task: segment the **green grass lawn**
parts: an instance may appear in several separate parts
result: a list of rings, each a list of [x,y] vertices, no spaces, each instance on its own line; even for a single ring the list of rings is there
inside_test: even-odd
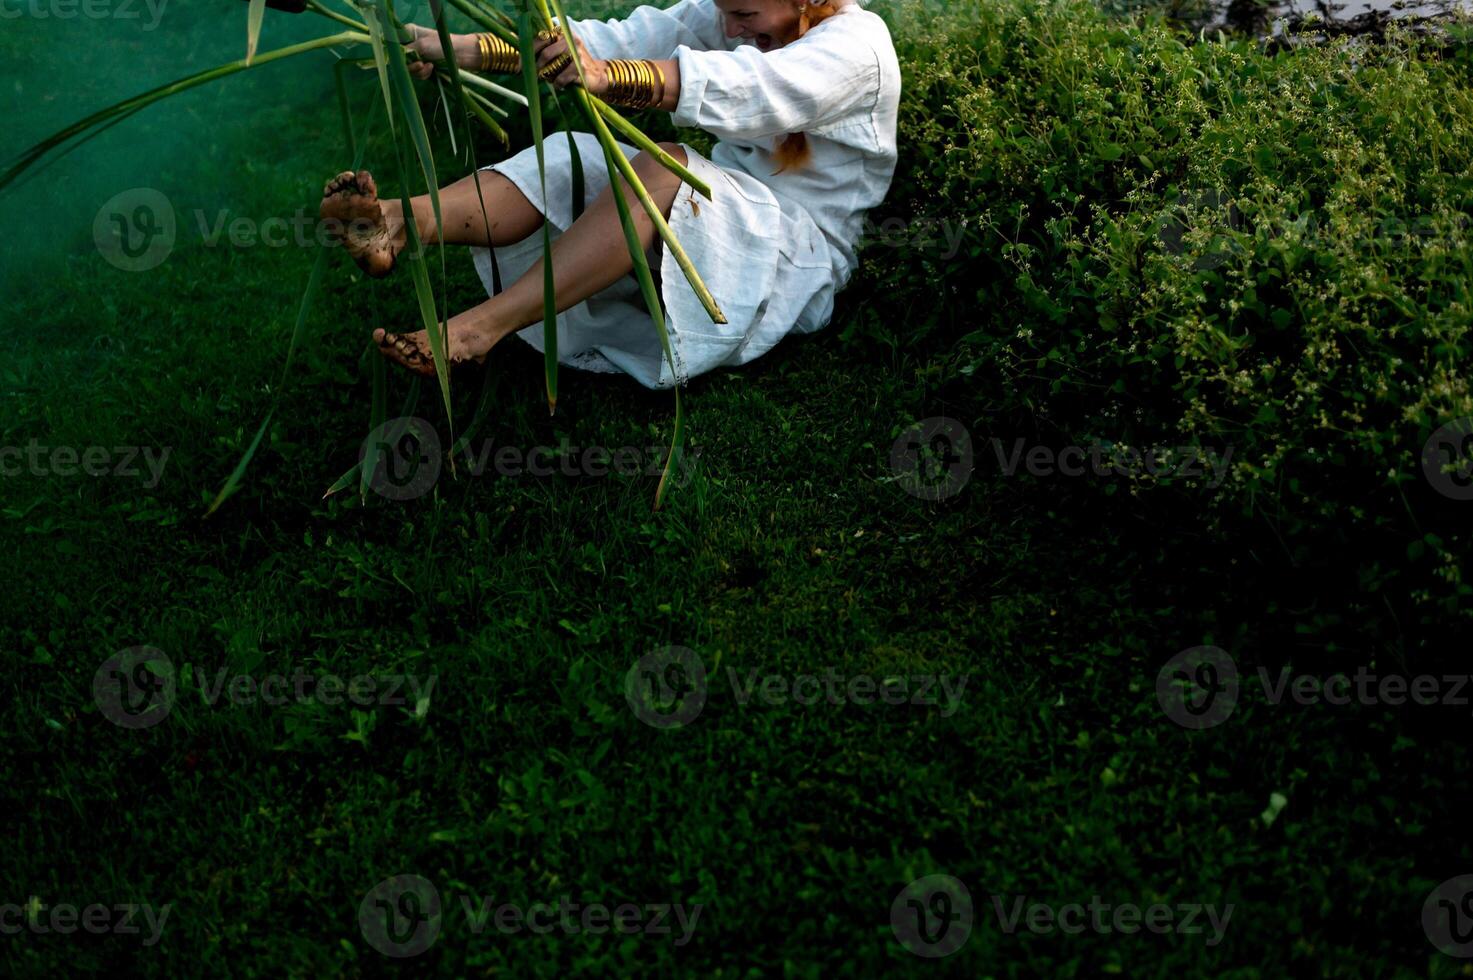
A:
[[[336,253],[270,431],[239,492],[210,518],[203,513],[266,415],[315,247],[207,246],[195,215],[291,219],[347,161],[325,58],[236,79],[126,123],[25,187],[7,192],[6,355],[0,361],[0,446],[167,448],[161,476],[30,474],[0,477],[0,549],[8,564],[0,624],[9,729],[3,742],[3,904],[29,906],[0,944],[7,976],[114,971],[142,975],[602,975],[1451,976],[1468,971],[1427,941],[1422,905],[1439,881],[1470,871],[1468,707],[1272,705],[1258,687],[1256,665],[1364,654],[1386,671],[1421,672],[1388,623],[1348,619],[1334,581],[1308,582],[1258,543],[1217,536],[1191,502],[1147,503],[1100,480],[1006,476],[988,439],[1043,438],[982,412],[951,345],[906,343],[906,310],[844,302],[828,331],[790,339],[749,367],[700,377],[687,390],[692,477],[652,513],[653,476],[470,476],[463,460],[416,500],[322,492],[358,458],[372,401],[370,330],[413,323],[414,291],[405,279],[369,282]],[[15,150],[107,99],[231,56],[243,42],[244,4],[225,18],[184,3],[146,44],[96,49],[117,71],[87,83],[76,64],[45,76],[52,25],[20,19],[1,41],[21,103]],[[556,418],[546,415],[540,355],[512,337],[490,357],[493,408],[479,437],[500,446],[665,447],[674,401],[623,378],[564,371]],[[829,673],[845,678],[940,676],[967,682],[956,705],[742,702],[731,679]],[[701,907],[688,931],[646,934],[478,929],[466,908],[558,902]],[[142,185],[167,193],[180,221],[179,244],[159,267],[135,274],[109,266],[93,246],[92,215],[111,195]],[[1202,732],[1173,723],[1156,699],[1157,672],[1179,651],[1206,643],[1229,649],[1243,667],[1243,693],[1232,719]],[[1006,930],[1016,902],[1233,907],[1218,942],[1204,912],[1200,932]],[[973,434],[975,471],[956,495],[932,502],[907,493],[890,466],[891,446],[913,420],[954,417]],[[207,700],[223,675],[412,676],[428,693],[403,705]],[[181,674],[167,718],[138,730],[113,724],[94,698],[94,674],[116,653],[144,644],[164,652]],[[943,960],[914,956],[892,930],[892,905],[910,881],[952,875],[969,889],[974,916],[965,945]],[[705,708],[683,728],[646,725],[626,701],[626,675],[642,657],[672,645],[696,651],[708,673]],[[405,961],[383,954],[360,924],[360,908],[382,880],[415,874],[436,888],[444,913],[431,946]],[[169,907],[159,935],[42,934],[51,905]],[[484,296],[466,254],[451,254],[450,294],[459,308]],[[455,391],[456,420],[471,417],[480,384],[474,375]],[[1305,622],[1324,623],[1349,646],[1312,649]],[[448,431],[434,391],[413,410]],[[386,395],[393,415],[409,385],[395,372]],[[367,74],[352,89],[365,109],[377,92]],[[440,129],[442,177],[460,172]],[[36,242],[22,236],[47,212],[57,215]]]

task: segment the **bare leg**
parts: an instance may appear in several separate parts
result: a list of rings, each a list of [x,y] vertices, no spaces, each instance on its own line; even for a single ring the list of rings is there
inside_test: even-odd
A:
[[[326,184],[320,214],[354,259],[370,276],[387,276],[407,239],[401,199],[380,200],[370,172],[343,172]],[[467,176],[439,191],[445,243],[480,246],[513,244],[540,229],[544,217],[506,176],[490,170]],[[439,241],[432,204],[427,194],[410,199],[420,241],[430,245]]]
[[[556,311],[562,312],[602,290],[633,270],[633,266],[610,187],[554,242],[552,253]],[[449,354],[451,362],[482,358],[502,338],[543,318],[543,259],[539,259],[524,275],[499,294],[449,320]],[[374,336],[386,355],[417,372],[433,377],[434,368],[424,330],[402,336],[377,330]],[[640,152],[631,163],[661,214],[668,217],[682,182],[652,158]],[[618,178],[641,244],[647,250],[657,238],[652,222],[623,178]],[[661,147],[683,164],[687,162],[683,149],[676,143],[662,143]]]

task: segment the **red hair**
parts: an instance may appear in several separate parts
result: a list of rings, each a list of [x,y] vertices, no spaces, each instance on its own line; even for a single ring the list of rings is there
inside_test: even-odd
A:
[[[790,167],[800,168],[807,163],[812,153],[804,133],[788,133],[780,138],[773,152],[774,158],[779,165],[774,175]],[[812,27],[838,12],[839,6],[836,0],[815,0],[811,3],[801,0],[797,0],[800,6],[798,34],[800,38]]]

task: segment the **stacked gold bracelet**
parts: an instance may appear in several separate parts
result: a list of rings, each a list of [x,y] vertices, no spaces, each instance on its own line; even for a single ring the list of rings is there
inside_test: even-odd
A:
[[[626,108],[641,109],[654,105],[663,95],[665,83],[663,72],[659,65],[649,60],[611,60],[606,63],[610,83],[609,88],[603,97],[606,102]]]
[[[516,47],[489,33],[481,33],[476,35],[480,56],[479,71],[512,74],[521,71],[521,55]],[[549,80],[557,76],[571,61],[570,53],[565,51],[550,63],[538,71],[539,77]],[[538,31],[537,40],[554,40],[562,36],[560,29]]]
[[[484,72],[489,71],[506,74],[520,70],[521,62],[520,54],[516,48],[494,35],[487,33],[481,33],[476,35],[480,57],[479,70]]]

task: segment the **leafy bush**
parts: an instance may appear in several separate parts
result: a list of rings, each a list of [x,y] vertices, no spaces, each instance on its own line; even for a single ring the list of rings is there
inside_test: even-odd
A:
[[[954,380],[981,420],[1031,419],[1076,442],[1233,449],[1227,480],[1217,487],[1141,473],[1133,492],[1164,500],[1187,490],[1224,533],[1255,525],[1282,543],[1293,567],[1350,565],[1363,590],[1385,588],[1434,619],[1464,605],[1466,518],[1431,488],[1420,467],[1424,442],[1443,423],[1473,415],[1466,363],[1473,320],[1473,63],[1465,48],[1394,33],[1383,43],[1345,41],[1270,55],[1250,41],[1197,41],[1158,21],[1110,19],[1088,3],[1066,0],[1041,6],[1009,2],[938,12],[911,5],[890,14],[903,66],[902,163],[885,214],[965,229],[962,247],[950,256],[923,236],[871,238],[856,288],[861,304],[850,334],[950,350]]]

